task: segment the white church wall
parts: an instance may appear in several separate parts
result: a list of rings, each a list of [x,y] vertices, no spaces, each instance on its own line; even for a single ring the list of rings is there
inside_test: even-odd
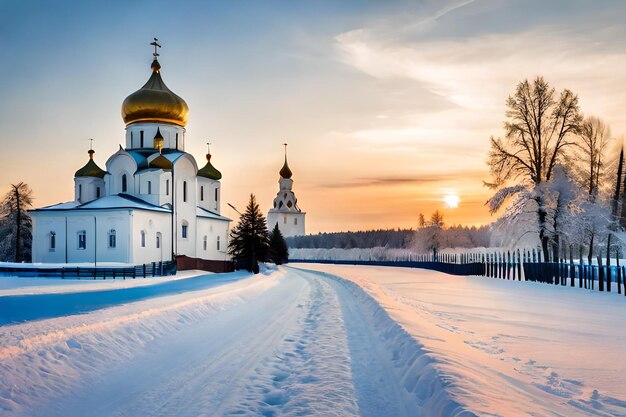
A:
[[[31,212],[32,224],[32,259],[33,263],[63,263],[66,261],[65,242],[66,237],[65,230],[65,216],[46,215],[46,213],[36,212]],[[54,248],[51,247],[51,235],[54,234]]]
[[[175,249],[176,255],[186,255],[190,257],[196,257],[196,245],[197,233],[196,216],[197,204],[196,179],[197,167],[191,155],[184,155],[176,160],[174,167],[174,178],[176,185],[175,197],[176,221],[177,225],[175,235],[177,242]],[[183,226],[186,226],[187,233],[186,237],[183,237]],[[186,182],[186,192],[184,191],[185,187]]]
[[[270,231],[278,224],[280,230],[284,237],[305,235],[305,212],[299,212],[295,213],[291,212],[284,212],[270,211],[267,216],[267,224]]]
[[[220,182],[212,179],[201,177],[197,177],[197,196],[198,206],[218,214],[220,213]]]
[[[203,259],[224,261],[230,259],[227,252],[228,242],[228,238],[229,222],[214,219],[197,217],[197,236],[196,249],[197,257]],[[205,245],[205,237],[206,239],[206,248]]]
[[[134,210],[132,218],[132,248],[133,246],[132,261],[135,264],[139,264],[171,260],[171,215],[167,213],[138,210]],[[142,242],[142,232],[145,237]],[[157,245],[157,236],[159,236],[159,242]]]
[[[168,148],[184,150],[185,130],[184,128],[176,125],[164,123],[154,124],[156,123],[134,123],[126,128],[126,149],[154,148],[154,138],[158,129],[164,139],[164,149]],[[141,133],[143,130],[143,146],[141,146]]]
[[[105,180],[107,184],[107,195],[119,194],[123,192],[129,194],[135,194],[135,183],[134,174],[136,171],[137,167],[136,163],[132,157],[124,151],[119,151],[106,162],[107,170],[110,175],[105,175]],[[126,191],[123,190],[123,176],[126,175]]]
[[[130,262],[130,238],[129,234],[130,226],[130,215],[128,210],[118,210],[109,212],[95,211],[87,211],[37,212],[31,213],[34,220],[33,231],[33,262],[56,263],[84,263],[105,262],[126,263]],[[109,237],[110,232],[115,230],[115,245],[111,248]],[[53,231],[56,235],[55,248],[51,248],[50,236]],[[80,235],[84,234],[84,246],[81,242]]]
[[[154,169],[150,170],[146,170],[136,175],[138,182],[138,193],[140,197],[151,204],[159,206],[171,202],[171,197],[166,194],[166,184],[169,179],[171,184],[171,172],[158,169]]]
[[[103,179],[95,177],[74,177],[75,187],[75,201],[79,201],[80,203],[84,203],[106,196],[105,183]],[[100,189],[99,194],[98,193],[98,188]]]

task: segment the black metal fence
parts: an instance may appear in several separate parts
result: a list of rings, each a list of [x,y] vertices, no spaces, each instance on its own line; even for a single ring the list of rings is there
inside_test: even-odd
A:
[[[89,266],[71,267],[67,266],[61,267],[20,267],[0,266],[0,276],[41,277],[75,278],[82,279],[128,279],[143,278],[159,276],[167,276],[176,274],[176,261],[166,261],[164,262],[154,262],[140,265],[124,267],[97,267]]]

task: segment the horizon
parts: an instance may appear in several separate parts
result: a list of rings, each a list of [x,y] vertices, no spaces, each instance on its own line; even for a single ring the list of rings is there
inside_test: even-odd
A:
[[[0,69],[2,143],[0,189],[7,190],[9,184],[24,181],[34,190],[35,208],[73,199],[73,173],[87,162],[88,138],[94,138],[95,160],[101,168],[125,138],[120,109],[123,100],[147,81],[152,57],[151,39],[157,36],[162,46],[159,59],[165,84],[190,105],[186,149],[202,166],[207,142],[211,142],[212,162],[222,173],[222,201],[243,209],[250,193],[255,194],[264,215],[271,206],[283,160],[283,142],[289,143],[288,157],[300,206],[307,214],[307,233],[388,229],[416,229],[419,212],[428,217],[436,210],[443,211],[446,223],[477,227],[495,221],[484,204],[492,192],[481,183],[490,178],[486,162],[490,136],[502,136],[506,99],[521,80],[541,75],[558,91],[568,88],[578,95],[582,112],[605,119],[616,138],[626,132],[626,117],[621,110],[626,94],[614,87],[626,82],[623,20],[626,12],[619,2],[557,1],[541,6],[541,2],[462,1],[408,2],[277,3],[188,2],[183,6],[145,2],[98,4],[3,3],[0,12],[5,18],[0,43],[7,59]],[[154,25],[167,16],[182,24]],[[236,213],[224,204],[221,213],[236,219]],[[450,196],[459,196],[458,209],[452,207]]]

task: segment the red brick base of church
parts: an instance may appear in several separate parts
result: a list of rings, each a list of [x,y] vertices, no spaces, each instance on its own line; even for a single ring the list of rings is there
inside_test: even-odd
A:
[[[230,261],[207,260],[198,258],[193,258],[182,255],[176,257],[177,270],[181,271],[184,270],[191,270],[195,269],[208,271],[211,272],[230,272],[234,271],[234,264]]]

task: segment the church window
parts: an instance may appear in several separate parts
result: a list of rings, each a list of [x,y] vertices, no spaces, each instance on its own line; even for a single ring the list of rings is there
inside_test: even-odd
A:
[[[217,236],[217,241],[216,239],[217,247],[218,252],[220,249],[220,236]]]
[[[56,248],[56,233],[53,231],[51,231],[50,234],[50,251],[54,251]]]
[[[100,187],[96,187],[96,198],[100,198],[101,196],[101,191]]]
[[[144,132],[142,129],[140,132],[140,147],[143,148],[144,146]]]
[[[293,204],[292,203],[290,200],[287,202],[287,206],[290,208],[291,208]]]
[[[218,199],[218,188],[215,188],[215,200],[217,203]]]
[[[188,225],[185,221],[182,225],[181,232],[182,238],[185,238],[186,240],[188,233]]]
[[[147,182],[148,190],[148,194],[152,194],[152,185],[151,181],[149,181]]]
[[[204,188],[205,187],[201,186],[200,191],[200,200],[203,201],[204,201]]]
[[[142,230],[141,233],[141,247],[145,247],[146,243],[146,232]]]
[[[294,218],[294,225],[297,225],[298,223],[298,219],[296,218]]]
[[[203,239],[203,250],[206,251],[207,249],[207,239],[208,241],[206,234]]]
[[[186,202],[187,200],[187,182],[185,181],[183,181],[183,202]]]
[[[159,249],[161,245],[161,233],[157,233],[156,236],[156,248]]]
[[[108,234],[108,247],[111,248],[116,248],[116,231],[115,229],[111,229]]]
[[[175,135],[175,141],[176,149],[178,149],[178,136],[179,136],[177,132]]]
[[[78,187],[78,199],[79,201],[82,200],[82,184],[79,184]]]
[[[169,195],[169,179],[166,180],[165,189],[166,195]]]
[[[86,249],[86,231],[82,230],[84,231],[80,231],[77,233],[78,241],[78,248],[79,250],[83,250]]]
[[[278,206],[279,209],[283,207],[283,205],[284,205],[282,201],[279,202],[279,208]]]
[[[127,190],[127,175],[123,173],[121,181],[122,183],[122,192],[126,192]]]

